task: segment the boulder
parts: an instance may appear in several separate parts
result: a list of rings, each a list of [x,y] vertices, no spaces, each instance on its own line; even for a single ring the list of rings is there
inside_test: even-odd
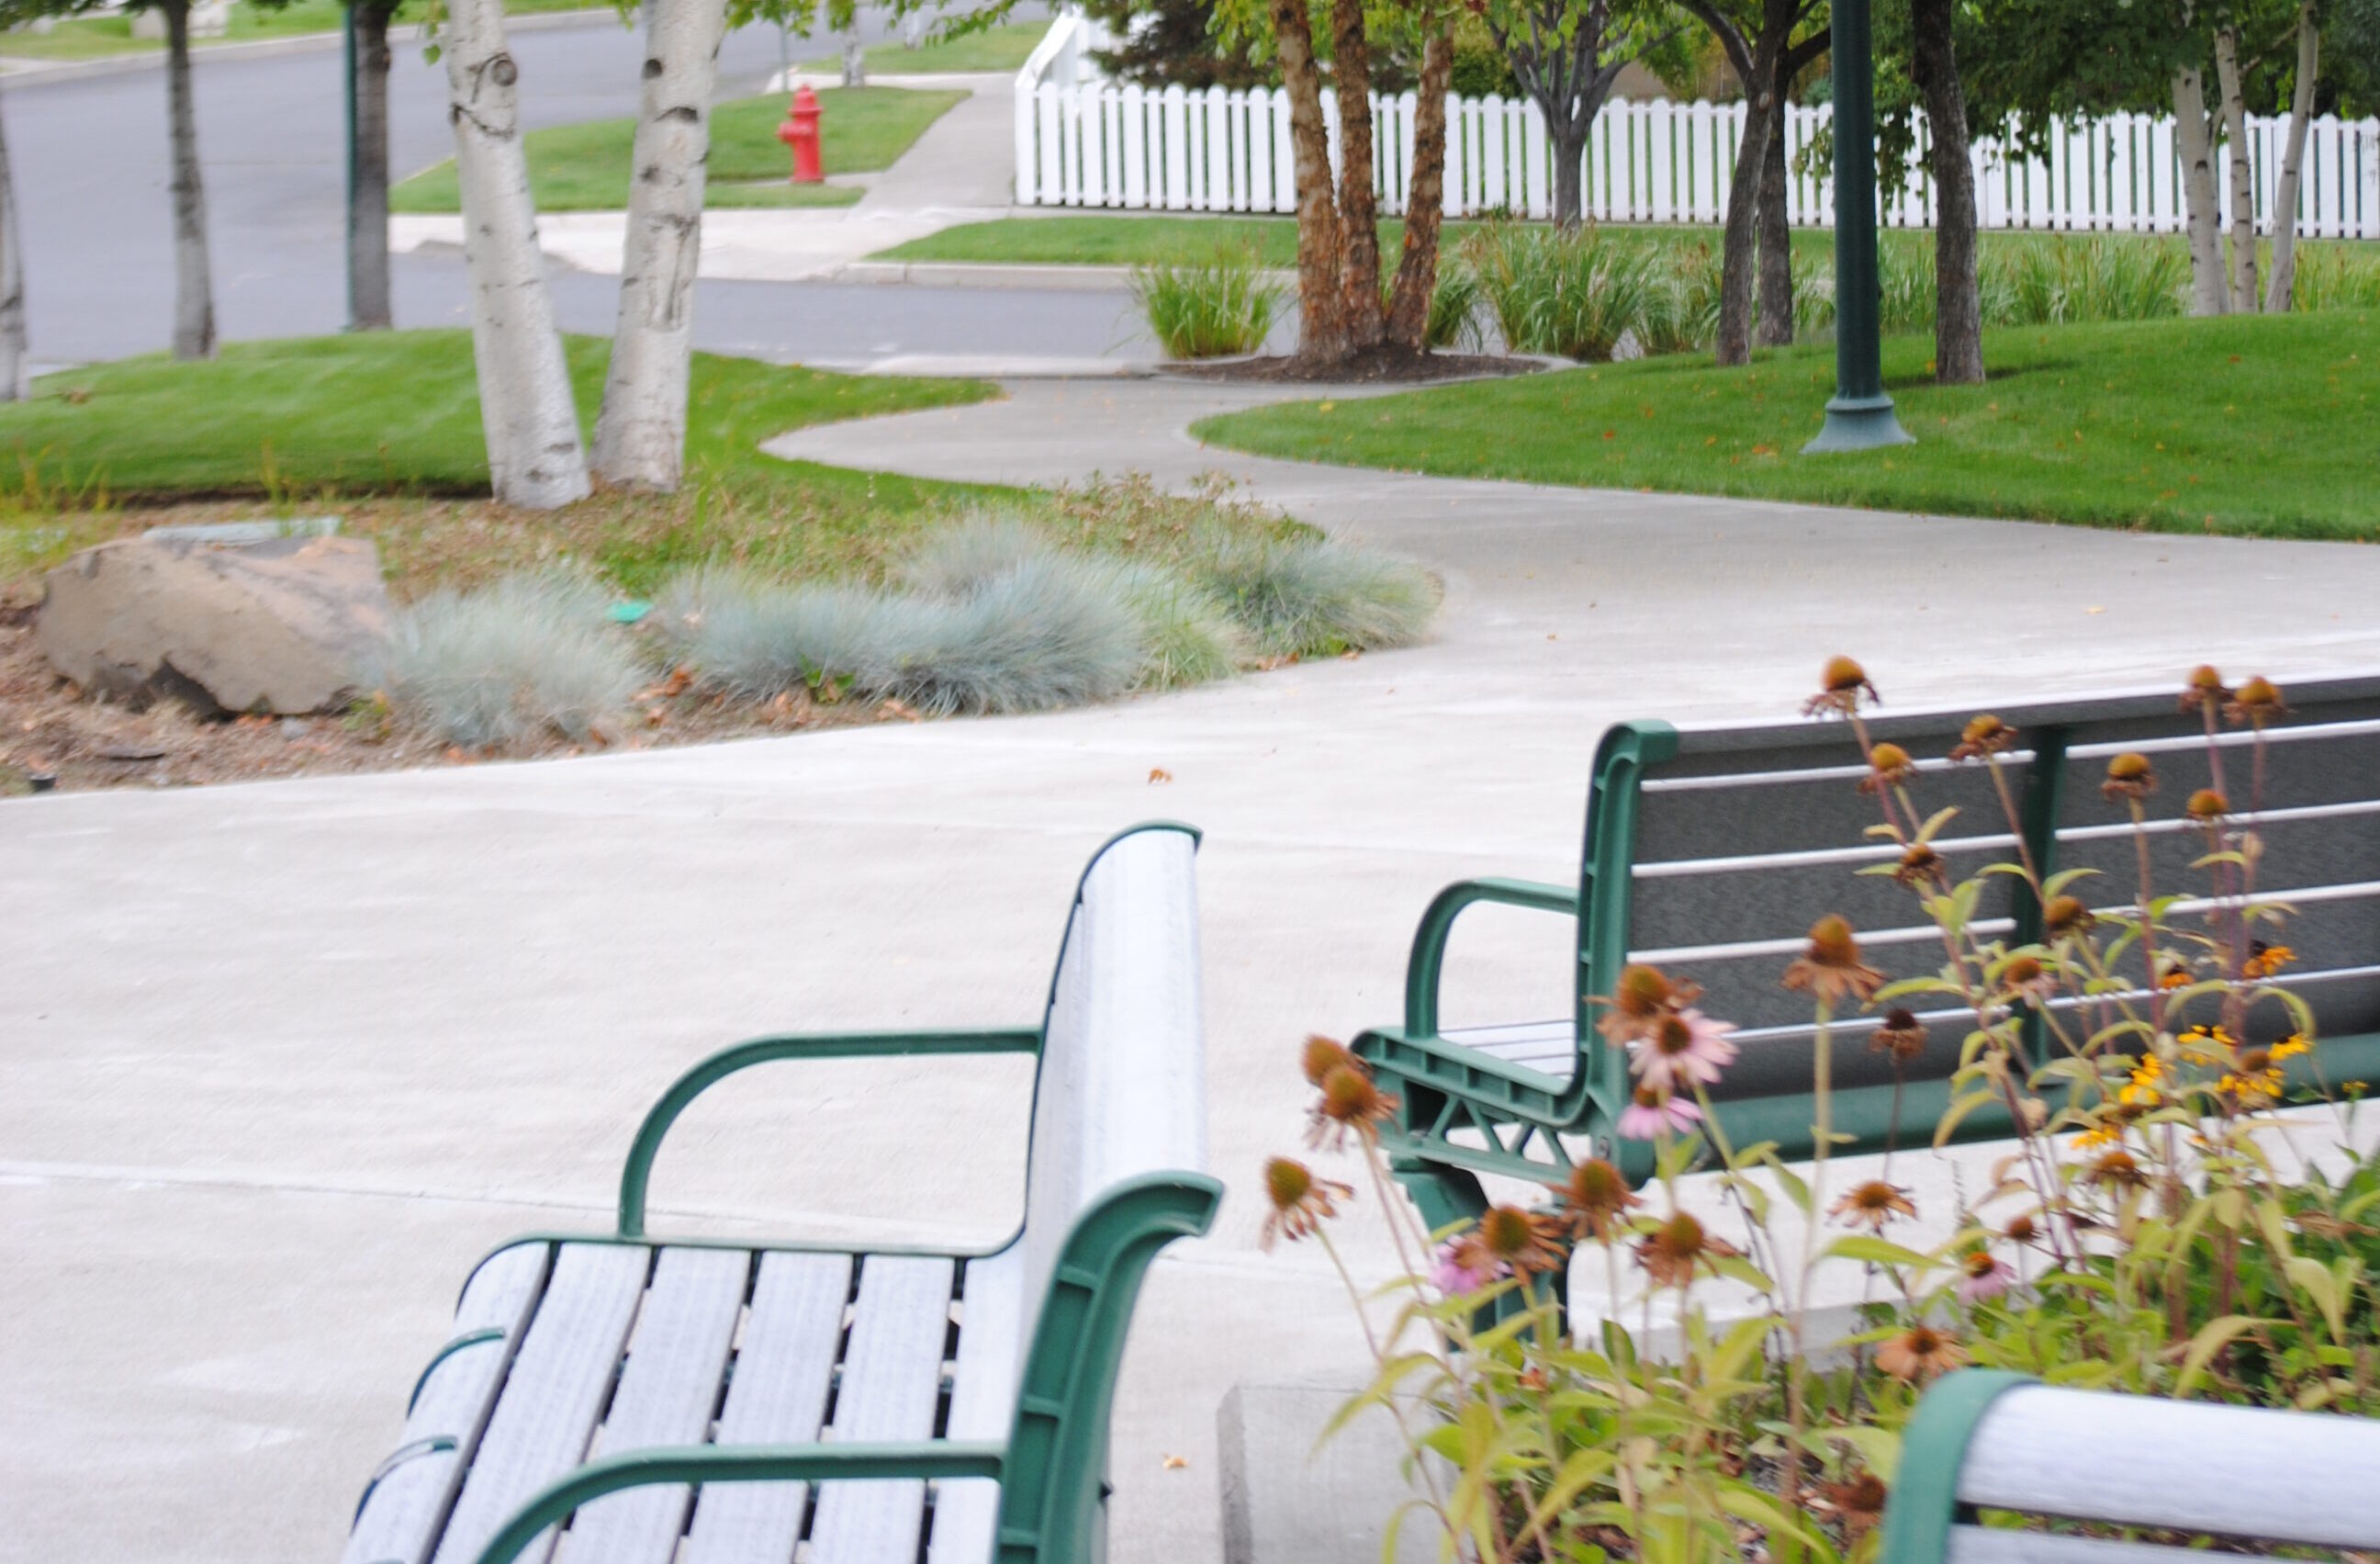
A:
[[[139,703],[170,693],[206,712],[300,714],[332,708],[357,687],[366,660],[385,641],[394,613],[370,542],[333,536],[284,536],[246,543],[161,533],[107,543],[81,552],[47,573],[35,641],[56,671],[86,688]]]

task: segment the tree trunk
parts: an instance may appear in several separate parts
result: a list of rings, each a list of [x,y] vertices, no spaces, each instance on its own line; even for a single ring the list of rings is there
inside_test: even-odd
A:
[[[1454,58],[1451,32],[1441,30],[1426,41],[1416,94],[1414,162],[1409,179],[1401,256],[1386,324],[1389,341],[1416,354],[1427,349],[1427,328],[1438,275],[1444,196],[1443,185],[1446,142],[1445,104]]]
[[[1574,234],[1583,225],[1583,157],[1593,122],[1589,121],[1573,130],[1566,129],[1558,133],[1548,131],[1549,154],[1553,161],[1552,177],[1553,220],[1559,230]]]
[[[189,0],[165,0],[161,6],[167,31],[167,89],[171,156],[170,186],[175,226],[176,293],[173,351],[177,360],[200,360],[214,356],[215,332],[200,168],[198,156],[188,43]]]
[[[1761,187],[1757,214],[1758,259],[1756,340],[1762,346],[1789,346],[1794,339],[1794,289],[1791,268],[1791,234],[1786,201],[1788,171],[1783,118],[1787,98],[1780,63],[1772,107],[1772,126],[1761,168]]]
[[[650,9],[639,117],[634,145],[618,318],[591,460],[596,475],[611,483],[669,493],[680,483],[686,423],[695,285],[699,253],[711,97],[725,20],[726,0],[657,0]]]
[[[356,34],[355,126],[355,178],[349,215],[349,284],[354,328],[361,330],[389,329],[393,324],[389,253],[388,82],[391,60],[387,31],[394,6],[351,0]]]
[[[1977,384],[1985,380],[1977,262],[1977,215],[1964,94],[1955,55],[1953,27],[1958,0],[1912,0],[1913,76],[1923,94],[1931,140],[1932,173],[1937,192],[1936,378],[1938,384]]]
[[[2272,265],[2264,306],[2270,312],[2286,312],[2293,307],[2295,231],[2304,149],[2313,106],[2319,63],[2319,18],[2315,0],[2303,0],[2298,20],[2296,75],[2291,102],[2289,129],[2276,188]]]
[[[1327,128],[1321,108],[1319,75],[1312,53],[1309,24],[1304,0],[1268,0],[1276,40],[1276,52],[1290,108],[1297,208],[1300,328],[1298,358],[1308,362],[1339,360],[1348,355],[1347,320],[1342,287],[1343,239],[1332,184]]]
[[[444,45],[464,225],[467,268],[471,286],[475,360],[494,494],[504,504],[551,509],[585,496],[589,489],[571,383],[545,280],[517,115],[517,66],[506,50],[501,0],[451,0]]]
[[[2227,23],[2216,31],[2216,55],[2225,136],[2228,145],[2231,205],[2230,309],[2236,312],[2254,312],[2258,308],[2256,226],[2253,201],[2252,169],[2238,53],[2237,23]]]
[[[1332,0],[1333,78],[1339,112],[1341,152],[1338,207],[1343,238],[1342,283],[1350,351],[1359,351],[1381,341],[1385,328],[1381,298],[1377,210],[1373,186],[1373,122],[1370,103],[1369,48],[1362,0]]]
[[[1739,366],[1750,361],[1758,197],[1772,124],[1773,88],[1747,92],[1745,126],[1740,141],[1723,233],[1720,296],[1715,357],[1718,366]],[[1756,79],[1767,79],[1769,62],[1763,59]]]
[[[28,347],[25,316],[19,227],[13,190],[13,177],[4,134],[0,134],[0,401],[23,400],[29,392]]]
[[[2178,68],[2172,86],[2177,125],[2176,146],[2181,165],[2192,284],[2192,313],[2203,316],[2225,314],[2227,296],[2223,269],[2211,125],[2204,106],[2203,75],[2197,68]]]

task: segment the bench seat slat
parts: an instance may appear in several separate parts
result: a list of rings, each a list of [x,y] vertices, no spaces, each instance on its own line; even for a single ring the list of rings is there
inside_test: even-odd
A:
[[[2036,1387],[2011,1389],[1996,1399],[1976,1428],[1958,1480],[1958,1498],[1979,1507],[2343,1548],[2369,1548],[2380,1541],[2380,1421]],[[2190,1456],[2220,1450],[2224,1481],[2194,1483],[2180,1475]],[[2124,1460],[2110,1461],[2108,1451],[2127,1452]]]
[[[864,1257],[831,1430],[832,1443],[868,1443],[923,1440],[932,1436],[940,1398],[956,1266],[948,1258],[896,1255]],[[810,1534],[812,1564],[909,1564],[917,1556],[923,1518],[924,1484],[913,1480],[822,1483]]]
[[[956,1440],[1004,1440],[1009,1435],[1014,1411],[1022,1344],[1023,1248],[1014,1245],[1001,1253],[968,1262],[964,1272],[960,1335],[955,1362],[948,1436]],[[990,1564],[997,1525],[1000,1486],[990,1479],[973,1478],[940,1482],[927,1564]]]
[[[823,1422],[850,1288],[851,1258],[834,1253],[774,1252],[762,1255],[715,1436],[720,1446],[814,1443]],[[687,1543],[685,1564],[754,1564],[792,1559],[808,1504],[808,1484],[717,1484],[699,1492]]]
[[[1566,1019],[1559,1020],[1511,1023],[1456,1029],[1442,1029],[1442,1039],[1475,1050],[1507,1063],[1519,1064],[1559,1078],[1569,1075],[1576,1056],[1575,1021]]]
[[[437,1564],[474,1564],[480,1551],[525,1500],[582,1462],[608,1393],[650,1266],[650,1251],[639,1246],[567,1242],[560,1247],[545,1290],[463,1485],[436,1556]],[[540,1564],[551,1555],[552,1531],[518,1556],[523,1564]]]
[[[672,1247],[662,1252],[638,1314],[613,1399],[593,1448],[598,1458],[644,1448],[705,1442],[750,1270],[750,1256],[739,1251]],[[564,1553],[569,1564],[669,1564],[676,1550],[692,1490],[683,1486],[654,1486],[606,1496],[582,1508],[572,1521]]]
[[[452,1340],[492,1329],[504,1334],[448,1351],[426,1374],[407,1415],[398,1449],[415,1452],[387,1468],[362,1502],[343,1558],[344,1564],[380,1564],[390,1559],[410,1564],[421,1558],[457,1478],[480,1436],[510,1351],[544,1281],[550,1256],[549,1245],[525,1243],[497,1252],[469,1279],[456,1311]],[[446,1449],[429,1448],[432,1440],[453,1440]]]

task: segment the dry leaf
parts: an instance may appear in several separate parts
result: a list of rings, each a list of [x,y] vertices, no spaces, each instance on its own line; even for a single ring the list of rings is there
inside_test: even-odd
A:
[[[1171,772],[1160,767],[1152,767],[1148,776],[1148,782],[1151,785],[1169,783],[1173,779]]]
[[[1186,1469],[1189,1464],[1187,1458],[1176,1455],[1165,1455],[1162,1459],[1162,1469],[1169,1471]]]

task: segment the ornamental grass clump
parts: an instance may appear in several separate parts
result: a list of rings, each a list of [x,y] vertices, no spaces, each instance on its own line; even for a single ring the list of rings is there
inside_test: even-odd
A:
[[[1775,980],[1810,1003],[1812,1155],[1789,1167],[1773,1144],[1732,1142],[1721,1088],[1743,1045],[1689,974],[1638,961],[1591,999],[1601,1043],[1622,1053],[1633,1098],[1611,1129],[1627,1148],[1547,1165],[1548,1188],[1430,1233],[1396,1191],[1382,1132],[1407,1110],[1358,1054],[1325,1037],[1304,1045],[1311,1147],[1354,1157],[1361,1171],[1341,1182],[1287,1158],[1268,1167],[1268,1240],[1325,1244],[1353,1204],[1375,1203],[1400,1275],[1366,1289],[1330,1247],[1378,1370],[1340,1421],[1383,1407],[1407,1440],[1415,1495],[1390,1522],[1429,1524],[1448,1558],[1485,1564],[1628,1558],[1671,1564],[1873,1564],[1903,1427],[1926,1385],[1969,1363],[2143,1394],[2370,1415],[2380,1412],[2380,1156],[2358,1156],[2350,1112],[2321,1122],[2313,1010],[2285,984],[2299,912],[2263,886],[2270,729],[2289,710],[2273,681],[2195,670],[2180,695],[2204,732],[2206,787],[2168,786],[2185,763],[2172,749],[2118,751],[2082,800],[2130,849],[2110,870],[2038,871],[2026,846],[2019,732],[1992,714],[1977,715],[1938,762],[1870,730],[1876,686],[1852,658],[1829,661],[1806,715],[1846,725],[1866,763],[1840,785],[1874,815],[1871,875],[1900,888],[1925,941],[1867,939],[1845,916],[1820,909]],[[1928,1115],[1937,1147],[1978,1113],[2006,1123],[2006,1152],[1945,1211],[1895,1175],[1905,1071],[1937,1030],[1960,1043],[1944,1105]],[[1894,1104],[1883,1157],[1846,1178],[1833,1156],[1835,1052],[1853,1041],[1891,1063]],[[2034,938],[1980,914],[1987,890],[2013,884],[2043,911]],[[1947,767],[1980,774],[1992,819],[1968,820],[1936,798]],[[1816,1324],[1818,1277],[1840,1271],[1860,1301],[1849,1334]],[[2190,882],[2168,883],[2155,843],[2189,842]],[[1561,1314],[1561,1276],[1574,1304],[1599,1280],[1603,1318]],[[1967,874],[1952,870],[1998,841],[2010,855]],[[2292,1142],[2327,1130],[2327,1153]]]
[[[1286,290],[1261,272],[1252,250],[1221,251],[1205,263],[1139,266],[1131,275],[1132,291],[1166,358],[1192,360],[1255,353],[1264,346]]]
[[[621,712],[646,677],[635,645],[609,617],[611,596],[589,578],[558,572],[516,574],[473,593],[439,591],[401,612],[370,677],[401,720],[449,743],[476,748],[554,737],[584,740]]]
[[[1657,259],[1641,243],[1608,238],[1590,227],[1570,232],[1493,223],[1475,232],[1463,248],[1463,261],[1478,283],[1512,350],[1593,361],[1609,361],[1624,335],[1640,331],[1662,285]]]
[[[1435,580],[1416,567],[1320,538],[1218,533],[1186,565],[1191,580],[1219,602],[1245,632],[1257,655],[1269,659],[1314,657],[1411,645],[1423,638],[1435,614],[1440,593]]]

